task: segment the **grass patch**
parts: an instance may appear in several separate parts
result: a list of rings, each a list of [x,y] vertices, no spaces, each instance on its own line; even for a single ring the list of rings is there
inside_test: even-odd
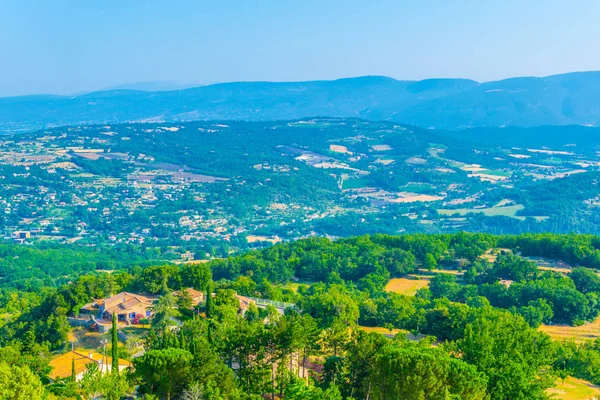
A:
[[[581,342],[587,340],[593,340],[600,337],[600,317],[594,321],[577,327],[565,325],[540,325],[539,330],[546,333],[554,340],[573,340],[577,342]]]
[[[121,331],[127,335],[133,335],[137,337],[142,339],[146,338],[150,330],[150,325],[132,325],[125,328],[121,328],[120,331]]]
[[[307,288],[313,283],[311,282],[290,282],[292,283],[288,283],[283,286],[284,289],[288,289],[294,292],[295,293],[297,293],[300,287],[304,287]]]
[[[487,170],[486,169],[485,174],[490,175],[497,176],[510,177],[512,174],[513,173],[501,170]]]
[[[515,205],[483,208],[463,208],[448,210],[450,209],[442,209],[438,210],[438,213],[445,216],[451,216],[457,214],[461,216],[464,216],[470,213],[481,213],[488,217],[499,216],[504,216],[522,220],[526,217],[516,215],[517,212],[524,209],[524,206],[520,204]]]
[[[399,191],[403,192],[407,192],[421,194],[431,194],[435,192],[435,188],[428,184],[412,183],[407,184],[407,185],[399,187]]]
[[[369,185],[369,181],[366,179],[360,178],[356,178],[358,179],[350,179],[344,180],[342,185],[342,189],[358,189],[366,187],[370,186]]]
[[[384,289],[388,292],[392,292],[409,296],[414,296],[419,289],[429,286],[429,279],[419,279],[397,278],[392,278],[388,283]]]
[[[563,383],[560,379],[556,381],[556,387],[547,390],[547,392],[550,396],[550,398],[560,400],[590,400],[600,398],[600,387],[592,384],[590,382],[572,377],[568,377]]]
[[[563,160],[559,158],[555,157],[551,157],[542,160],[543,163],[553,165],[559,165],[563,164]]]
[[[97,351],[101,346],[101,340],[110,340],[108,333],[90,332],[86,329],[82,327],[78,327],[73,329],[70,334],[68,340],[69,342],[73,342],[75,348],[79,350],[93,350]]]

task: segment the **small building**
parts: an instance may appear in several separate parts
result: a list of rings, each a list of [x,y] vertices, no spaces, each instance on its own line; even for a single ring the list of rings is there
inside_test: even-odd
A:
[[[498,282],[498,283],[506,287],[507,288],[508,288],[515,282],[512,280],[503,279]]]
[[[296,304],[257,298],[244,296],[236,294],[234,295],[238,300],[240,305],[238,311],[239,314],[244,315],[250,306],[252,302],[256,307],[265,309],[270,306],[274,307],[277,312],[283,315],[286,309],[291,307],[295,307]]]
[[[87,370],[89,365],[95,363],[98,365],[98,370],[102,373],[106,373],[112,371],[112,358],[96,352],[85,352],[71,351],[53,358],[49,364],[52,369],[48,376],[51,383],[63,379],[72,377],[73,366],[75,370],[76,381],[80,381]],[[119,370],[120,372],[132,366],[128,360],[119,359]]]
[[[11,233],[11,238],[16,239],[27,239],[31,238],[31,232],[29,231],[15,231]]]
[[[125,292],[122,292],[99,302],[99,318],[111,320],[114,313],[118,321],[127,323],[128,324],[132,323],[136,324],[141,319],[150,318],[152,314],[152,307],[155,299],[143,295]]]

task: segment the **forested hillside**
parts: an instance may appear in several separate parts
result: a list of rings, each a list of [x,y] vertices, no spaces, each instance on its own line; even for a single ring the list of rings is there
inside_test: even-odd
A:
[[[584,326],[597,319],[600,312],[600,237],[588,235],[523,234],[519,236],[461,233],[434,235],[373,235],[336,240],[309,238],[204,263],[154,264],[144,268],[135,267],[135,256],[123,260],[122,253],[112,252],[99,256],[75,247],[70,251],[96,263],[96,270],[55,267],[54,275],[71,278],[66,282],[59,278],[51,285],[26,288],[18,281],[0,280],[0,354],[1,388],[8,394],[18,386],[33,399],[50,397],[75,398],[97,394],[116,399],[135,392],[149,398],[158,398],[253,399],[281,397],[288,399],[364,399],[368,398],[439,399],[547,399],[552,387],[574,377],[600,384],[598,340],[568,341],[546,335],[545,328],[558,324]],[[120,343],[114,338],[108,354],[132,361],[132,367],[121,373],[102,374],[96,369],[88,369],[80,380],[68,376],[48,383],[55,357],[73,347],[82,353],[108,335],[71,327],[66,317],[76,317],[87,303],[122,291],[156,297],[153,317],[134,326],[121,325],[116,328],[133,336]],[[3,248],[5,267],[54,260],[53,249],[31,248],[26,254],[16,246]],[[191,289],[214,295],[192,306]],[[274,301],[262,309],[247,298],[260,298]],[[421,287],[413,293],[400,288],[411,282]],[[286,310],[276,310],[275,304],[286,304]],[[108,262],[117,270],[105,271]]]

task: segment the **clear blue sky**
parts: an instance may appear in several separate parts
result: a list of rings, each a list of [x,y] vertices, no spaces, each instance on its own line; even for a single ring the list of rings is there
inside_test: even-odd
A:
[[[524,75],[541,76],[570,71],[600,69],[600,0],[336,0],[32,0],[0,0],[0,96],[39,93],[72,93],[131,82],[150,81],[214,82],[246,80],[278,81],[324,79],[364,75],[385,75],[400,79],[419,79],[433,77],[462,77],[485,81]]]

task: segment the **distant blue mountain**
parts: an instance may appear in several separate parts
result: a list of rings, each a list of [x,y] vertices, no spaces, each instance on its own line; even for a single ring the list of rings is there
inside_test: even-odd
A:
[[[287,82],[243,82],[223,83],[178,90],[156,91],[131,90],[131,86],[71,96],[29,96],[0,98],[0,130],[7,131],[29,130],[62,125],[109,123],[139,121],[239,120],[275,120],[294,119],[314,116],[353,117],[376,120],[388,120],[430,128],[443,129],[460,129],[470,127],[534,126],[547,125],[581,125],[600,126],[600,72],[579,72],[539,78],[525,77],[482,83],[464,79],[430,79],[419,81],[402,81],[380,76],[368,76],[327,81]]]
[[[107,91],[114,90],[129,90],[152,91],[169,91],[186,89],[194,87],[199,87],[205,85],[202,83],[190,83],[175,81],[147,81],[143,82],[139,82],[129,83],[108,87],[101,90]]]

